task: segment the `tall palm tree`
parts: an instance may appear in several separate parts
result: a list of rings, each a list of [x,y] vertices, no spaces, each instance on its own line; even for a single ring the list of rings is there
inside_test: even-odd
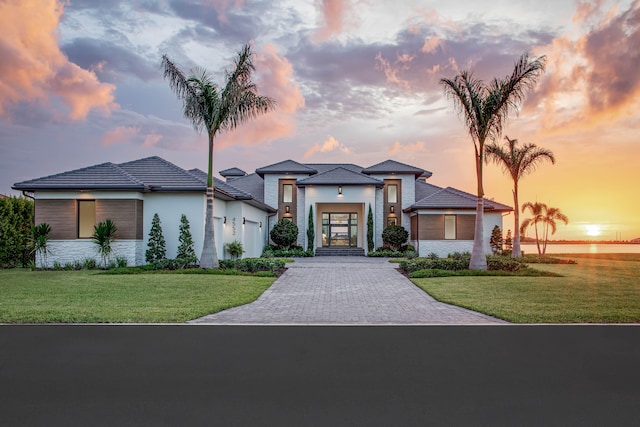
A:
[[[519,215],[518,185],[521,178],[526,175],[534,171],[538,164],[546,159],[555,165],[555,159],[553,153],[549,150],[537,146],[531,143],[519,147],[517,139],[510,139],[505,135],[506,142],[505,147],[501,146],[494,142],[488,144],[485,148],[486,159],[502,166],[503,170],[510,175],[513,181],[514,185],[512,192],[514,201],[514,228],[515,232],[513,242],[512,257],[521,257]]]
[[[204,243],[200,263],[200,268],[215,268],[219,265],[215,244],[213,206],[214,200],[213,167],[214,140],[218,132],[233,129],[249,119],[254,118],[275,108],[275,100],[257,94],[257,86],[250,80],[255,69],[253,63],[251,45],[247,44],[238,53],[233,71],[225,71],[226,82],[223,88],[213,82],[210,73],[199,67],[190,70],[191,75],[187,76],[165,54],[162,58],[162,66],[164,73],[164,78],[168,80],[172,90],[183,103],[183,114],[192,124],[197,132],[207,129],[209,147],[206,198],[206,211]]]
[[[515,64],[512,74],[500,79],[495,78],[488,84],[479,79],[473,77],[472,73],[464,70],[452,80],[442,78],[440,82],[444,88],[445,96],[453,100],[455,108],[463,118],[474,145],[477,183],[477,200],[474,242],[469,268],[479,270],[487,270],[484,246],[483,218],[484,210],[483,166],[486,140],[496,141],[501,135],[503,127],[510,115],[518,112],[518,107],[544,70],[546,61],[544,56],[534,59],[529,58],[528,54],[523,54]]]
[[[529,226],[535,227],[536,242],[539,255],[545,255],[549,234],[549,230],[551,230],[551,234],[555,234],[557,227],[556,221],[561,221],[568,225],[568,217],[561,212],[559,208],[549,207],[546,204],[537,202],[534,203],[528,202],[523,205],[522,210],[523,214],[526,209],[532,210],[532,218],[528,218],[523,221],[520,230],[523,234]],[[543,245],[541,249],[540,245],[538,226],[541,222],[543,225]]]

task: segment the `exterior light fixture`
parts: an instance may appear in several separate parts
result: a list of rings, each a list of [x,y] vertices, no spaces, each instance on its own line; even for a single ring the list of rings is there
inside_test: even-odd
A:
[[[246,219],[244,216],[243,219],[242,224],[244,225],[246,223]]]
[[[342,187],[340,184],[338,187],[338,195],[342,195]]]
[[[227,222],[227,218],[225,215],[223,218],[223,224],[226,224]]]
[[[288,205],[285,206],[285,211],[286,213],[290,213],[290,206]]]
[[[395,212],[395,208],[394,206],[390,206],[390,213],[394,213]]]
[[[259,228],[262,228],[262,221],[260,221],[259,224]]]

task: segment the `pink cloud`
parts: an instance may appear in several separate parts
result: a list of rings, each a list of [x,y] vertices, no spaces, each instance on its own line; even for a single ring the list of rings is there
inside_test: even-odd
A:
[[[25,0],[21,1],[0,1],[0,26],[3,30],[3,35],[0,41],[0,76],[0,115],[5,114],[6,107],[21,102],[47,102],[51,96],[59,97],[69,109],[69,118],[74,119],[84,119],[92,109],[98,109],[107,113],[118,106],[114,102],[114,94],[115,86],[99,82],[95,74],[72,63],[61,51],[58,45],[57,27],[64,10],[64,4],[54,0]]]
[[[309,149],[304,155],[304,159],[307,159],[317,152],[323,152],[321,153],[329,152],[337,150],[345,154],[351,153],[350,149],[342,143],[337,140],[332,136],[328,136],[330,138],[321,144],[316,144]]]
[[[129,141],[130,140],[138,135],[140,131],[140,128],[135,126],[119,126],[114,129],[107,132],[103,135],[102,140],[103,145],[111,145]]]
[[[321,0],[318,2],[319,6],[319,15],[322,17],[319,28],[315,32],[312,37],[315,42],[321,42],[327,40],[332,36],[341,34],[344,28],[344,18],[350,7],[349,0]]]
[[[304,107],[305,102],[299,87],[295,82],[293,76],[293,68],[287,58],[278,54],[278,49],[275,45],[267,44],[256,56],[255,64],[256,68],[256,81],[259,93],[275,99],[277,103],[275,110],[250,121],[242,124],[236,129],[221,134],[216,144],[223,147],[232,144],[256,145],[268,141],[272,141],[291,134],[295,131],[295,123],[294,118],[297,110]]]
[[[435,53],[438,48],[442,46],[442,40],[438,37],[433,36],[425,40],[425,41],[421,49],[422,52],[427,53]]]
[[[394,141],[392,145],[387,150],[388,154],[393,156],[400,152],[420,152],[425,151],[426,147],[424,141],[417,141],[413,143],[409,144],[402,144],[398,141]]]
[[[411,62],[414,58],[413,56],[405,55],[398,56],[394,64],[392,64],[382,56],[380,52],[376,55],[375,59],[377,63],[376,69],[381,70],[384,72],[387,82],[398,86],[407,91],[410,87],[409,82],[400,78],[399,75],[402,71],[408,70]]]
[[[244,0],[208,0],[207,2],[218,14],[218,19],[221,23],[228,24],[229,22],[227,14],[229,10],[239,9],[244,4]]]

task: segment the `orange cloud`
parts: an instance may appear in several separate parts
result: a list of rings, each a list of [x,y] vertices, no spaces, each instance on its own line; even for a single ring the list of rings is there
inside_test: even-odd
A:
[[[398,141],[395,141],[388,149],[387,151],[389,155],[394,155],[401,151],[404,152],[418,152],[425,151],[425,143],[422,141],[417,141],[413,143],[409,144],[402,144]]]
[[[64,10],[64,4],[55,0],[12,0],[0,2],[0,27],[4,33],[0,41],[0,77],[0,115],[4,114],[7,107],[15,103],[41,101],[47,102],[52,95],[60,97],[70,110],[69,117],[73,119],[83,119],[93,109],[98,109],[108,112],[117,107],[114,101],[115,86],[99,82],[95,74],[70,62],[58,47],[57,27]]]
[[[321,42],[326,40],[335,35],[342,33],[344,25],[344,18],[350,7],[349,0],[321,0],[319,3],[319,15],[322,17],[321,24],[312,37],[315,42]]]
[[[322,144],[316,144],[309,149],[304,155],[304,159],[307,159],[317,152],[329,152],[337,150],[348,155],[351,151],[348,147],[336,140],[333,136],[329,136],[329,139]]]
[[[442,44],[442,40],[438,37],[433,36],[433,37],[428,38],[424,43],[421,49],[422,52],[427,53],[435,53],[435,52],[439,46],[440,48]]]
[[[384,72],[387,82],[398,86],[407,91],[410,87],[409,82],[400,78],[399,75],[400,72],[408,70],[411,62],[415,57],[407,55],[398,56],[396,62],[392,65],[389,61],[382,57],[382,55],[379,51],[375,58],[377,64],[375,68]]]
[[[528,105],[541,108],[541,117],[546,133],[565,132],[599,125],[627,117],[640,107],[640,58],[637,54],[637,48],[640,44],[640,2],[636,1],[626,11],[620,11],[616,8],[603,12],[599,11],[600,3],[581,3],[573,21],[579,24],[580,35],[574,38],[569,34],[558,37],[548,46],[539,46],[536,51],[547,54],[549,67],[537,90],[527,101]]]
[[[305,102],[299,87],[293,80],[293,68],[287,58],[278,54],[278,48],[274,45],[268,44],[257,54],[255,62],[256,70],[256,83],[260,94],[268,96],[276,100],[277,104],[275,110],[243,124],[237,128],[220,135],[217,144],[223,147],[235,143],[250,145],[255,145],[267,141],[271,141],[292,134],[295,130],[295,124],[294,117],[297,110],[304,107]]]

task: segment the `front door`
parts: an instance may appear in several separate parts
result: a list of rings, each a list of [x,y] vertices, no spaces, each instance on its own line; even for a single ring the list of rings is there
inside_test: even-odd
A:
[[[323,213],[322,218],[322,244],[326,247],[357,247],[358,221],[357,213]]]

